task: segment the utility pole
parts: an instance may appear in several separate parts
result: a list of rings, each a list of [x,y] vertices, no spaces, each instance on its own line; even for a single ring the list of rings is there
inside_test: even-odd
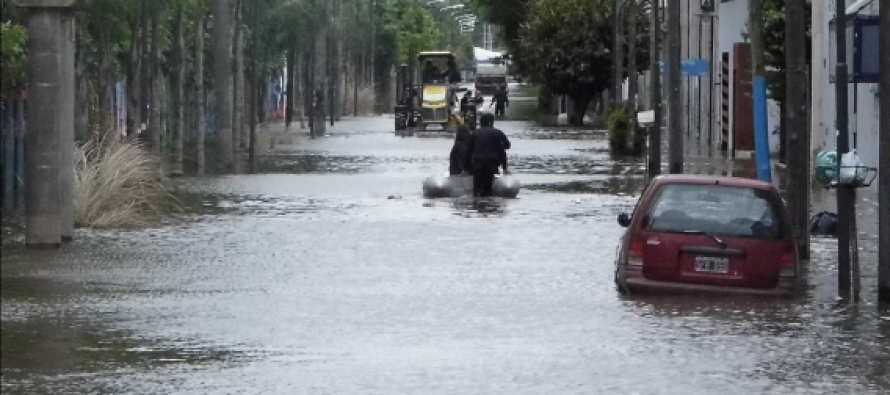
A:
[[[660,58],[661,60],[660,41],[661,33],[660,0],[651,0],[652,10],[651,8],[650,45],[650,74],[651,78],[650,91],[650,104],[654,120],[649,134],[648,173],[650,178],[660,175],[661,171],[661,161],[662,105],[661,77]]]
[[[767,111],[767,104],[765,70],[765,50],[763,32],[763,11],[762,0],[749,0],[749,26],[752,60],[752,67],[753,113],[755,136],[755,154],[757,174],[759,180],[768,182],[772,181],[770,165]]]
[[[839,2],[835,4],[836,12],[835,20],[836,34],[836,104],[837,154],[840,158],[849,151],[848,118],[848,79],[846,27],[845,3]],[[845,300],[850,297],[852,276],[851,271],[851,219],[855,214],[854,201],[855,197],[853,188],[839,184],[837,189],[838,221],[838,288],[839,296]],[[839,168],[841,161],[837,161]],[[840,175],[840,167],[837,174]]]
[[[640,139],[637,118],[637,77],[638,79],[636,56],[637,48],[636,44],[637,40],[637,9],[636,0],[628,0],[627,5],[627,31],[625,37],[627,37],[629,42],[628,55],[628,101],[626,111],[628,115],[630,134],[632,141],[631,149],[635,152],[638,147],[642,148],[643,141],[641,137]]]
[[[682,174],[684,170],[684,160],[683,156],[684,150],[683,132],[682,128],[683,122],[683,114],[681,84],[682,79],[681,72],[681,53],[682,47],[680,1],[667,1],[668,40],[668,52],[669,122],[668,130],[669,134],[669,170],[671,174]]]
[[[785,0],[785,36],[784,40],[786,67],[786,87],[785,120],[787,163],[787,199],[798,246],[798,255],[803,259],[809,259],[809,204],[810,160],[809,156],[810,138],[808,116],[809,101],[808,96],[808,70],[806,54],[807,34],[807,16],[804,0]]]
[[[880,52],[881,70],[879,90],[880,94],[880,110],[879,173],[879,245],[878,298],[880,302],[890,304],[890,38],[890,5],[885,2],[880,6]]]
[[[74,86],[74,12],[76,8],[86,5],[86,1],[70,1],[63,5],[55,5],[51,2],[36,0],[14,0],[17,6],[30,8],[28,20],[29,50],[28,64],[29,70],[29,95],[28,132],[26,138],[27,157],[25,194],[26,200],[26,245],[30,248],[58,248],[63,240],[69,241],[73,234],[73,208]]]

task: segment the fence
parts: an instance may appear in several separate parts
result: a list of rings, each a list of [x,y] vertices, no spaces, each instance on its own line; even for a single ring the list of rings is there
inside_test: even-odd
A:
[[[0,190],[3,212],[8,214],[24,207],[25,164],[25,139],[27,127],[27,91],[17,94],[6,94],[0,97]],[[117,135],[126,136],[128,113],[126,84],[118,82],[114,88],[113,126]],[[162,93],[162,153],[169,154],[172,148],[173,127],[170,89],[166,85]],[[264,119],[270,121],[280,120],[283,116],[283,105],[280,85],[270,81],[267,87],[264,109]],[[197,123],[197,106],[194,100],[188,100],[185,106],[185,132],[183,137],[188,142],[196,137]],[[216,117],[214,109],[215,99],[213,93],[208,91],[205,119],[205,136],[211,138],[216,135]],[[186,156],[194,155],[186,149]]]
[[[4,213],[9,213],[23,207],[24,199],[25,159],[25,138],[27,106],[27,93],[4,95],[0,103],[0,137],[0,186],[2,186],[2,205]]]

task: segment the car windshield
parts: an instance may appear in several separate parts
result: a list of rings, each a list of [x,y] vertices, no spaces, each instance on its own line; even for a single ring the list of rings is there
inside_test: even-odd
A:
[[[643,225],[646,230],[657,232],[678,233],[689,233],[700,232],[712,235],[746,238],[774,240],[781,237],[781,227],[777,219],[776,212],[771,201],[769,192],[755,189],[716,185],[672,184],[661,187],[659,194],[650,206],[643,220]]]

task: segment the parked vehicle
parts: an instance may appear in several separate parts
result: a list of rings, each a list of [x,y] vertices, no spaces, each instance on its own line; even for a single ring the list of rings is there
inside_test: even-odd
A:
[[[790,296],[796,292],[799,265],[797,251],[788,213],[777,190],[768,183],[749,179],[709,176],[667,175],[654,178],[639,200],[633,214],[620,214],[618,223],[627,229],[620,241],[615,264],[615,279],[619,292],[642,293],[723,293],[761,295]]]

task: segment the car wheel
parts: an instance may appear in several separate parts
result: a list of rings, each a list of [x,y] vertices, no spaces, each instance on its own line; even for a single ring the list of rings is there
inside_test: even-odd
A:
[[[619,276],[618,270],[617,267],[614,273],[614,282],[616,290],[619,294],[627,294],[627,290],[623,287],[620,281]]]

